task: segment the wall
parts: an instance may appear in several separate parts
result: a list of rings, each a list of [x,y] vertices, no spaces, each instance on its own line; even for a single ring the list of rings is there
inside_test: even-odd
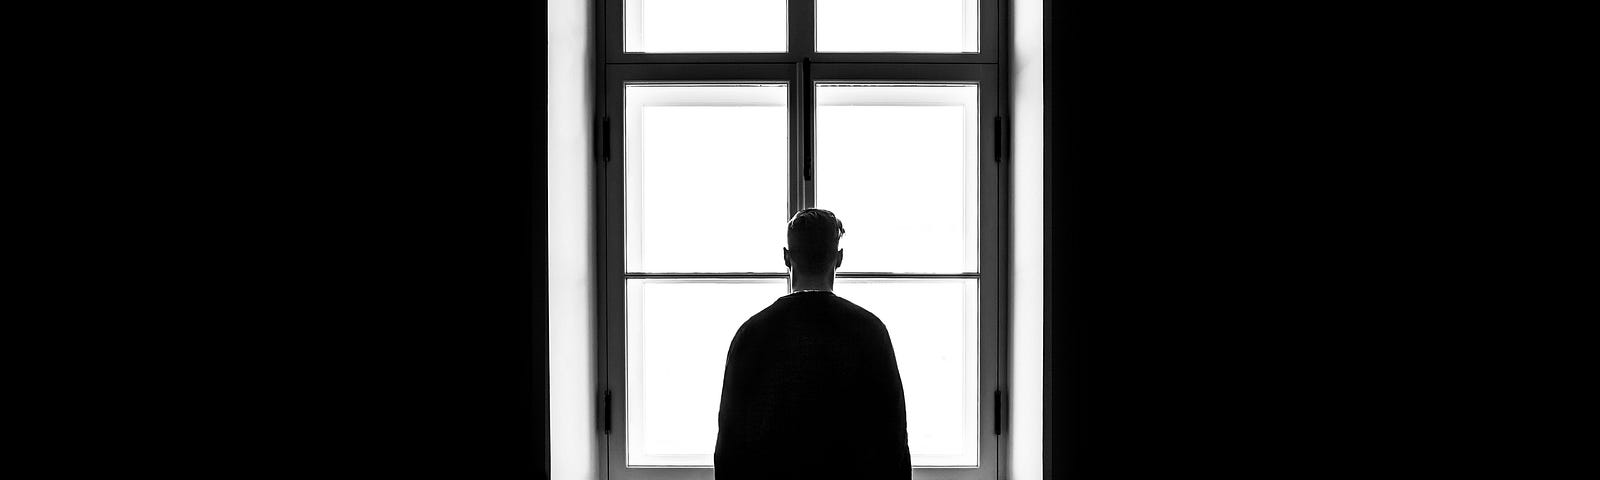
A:
[[[592,0],[548,0],[547,5],[547,187],[549,291],[550,478],[558,480],[589,480],[599,478],[600,431],[596,421],[598,381],[596,363],[595,218],[591,138],[592,122],[592,70],[590,65],[593,43],[588,27]]]
[[[1010,441],[1007,470],[1011,479],[1034,480],[1043,479],[1043,380],[1044,232],[1043,121],[1044,83],[1043,0],[1012,0],[1011,58],[1012,176],[1012,205],[1013,219],[1011,280],[1012,316],[1010,381],[1011,387]]]

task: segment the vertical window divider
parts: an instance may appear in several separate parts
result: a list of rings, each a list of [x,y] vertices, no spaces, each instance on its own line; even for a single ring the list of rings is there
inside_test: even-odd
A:
[[[811,61],[808,57],[801,60],[801,74],[802,84],[800,88],[803,93],[803,102],[799,107],[804,112],[802,127],[804,133],[801,139],[804,144],[804,179],[809,183],[814,181],[815,115],[815,91],[812,79]]]
[[[816,24],[816,0],[788,0],[789,8],[790,41],[787,53],[800,59],[796,62],[797,82],[795,86],[797,100],[794,106],[797,111],[796,118],[799,136],[796,140],[800,174],[796,184],[800,201],[795,211],[816,206],[814,143],[814,131],[815,93],[812,80],[811,57],[815,52]]]
[[[788,0],[789,16],[788,26],[790,26],[789,37],[788,54],[800,58],[805,58],[815,53],[815,38],[816,25],[815,20],[816,0]]]
[[[805,108],[807,93],[802,87],[806,82],[806,75],[800,61],[794,61],[792,80],[790,87],[790,105],[791,137],[789,146],[791,154],[789,191],[791,202],[790,209],[785,220],[812,204],[808,195],[808,184],[805,169],[805,160],[808,148],[804,139],[807,135]]]
[[[814,178],[815,172],[815,85],[813,81],[812,62],[809,57],[804,57],[795,62],[794,115],[796,137],[793,148],[797,162],[795,168],[798,174],[792,186],[795,190],[794,195],[798,200],[790,215],[802,209],[815,207],[816,203],[815,195],[816,191]]]

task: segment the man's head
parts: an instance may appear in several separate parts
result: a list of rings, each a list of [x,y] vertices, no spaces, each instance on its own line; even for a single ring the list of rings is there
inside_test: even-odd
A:
[[[842,264],[842,250],[838,248],[840,239],[845,231],[841,223],[831,211],[813,208],[803,210],[795,214],[788,223],[787,234],[788,248],[784,249],[785,265],[798,272],[811,273],[829,273]]]

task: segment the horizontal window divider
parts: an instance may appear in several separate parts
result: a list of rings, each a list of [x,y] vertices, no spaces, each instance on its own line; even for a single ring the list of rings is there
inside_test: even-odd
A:
[[[772,65],[793,64],[794,61],[771,60],[755,61],[713,61],[691,60],[660,60],[656,61],[609,61],[604,63],[610,65],[695,65],[712,64],[723,65],[727,64],[750,65]],[[949,62],[899,61],[867,60],[820,60],[812,58],[812,63],[817,64],[882,64],[905,65],[996,65],[1000,62],[990,61]]]
[[[945,278],[979,278],[980,274],[975,272],[953,273],[900,273],[878,272],[841,272],[836,274],[836,278],[928,278],[932,279]]]
[[[795,62],[789,61],[775,60],[753,61],[700,61],[685,60],[681,61],[656,61],[650,62],[628,61],[615,61],[605,62],[609,65],[692,65],[711,64],[724,65],[728,64],[749,65],[791,65]]]
[[[754,272],[689,273],[678,272],[666,273],[648,273],[634,272],[623,274],[625,278],[634,279],[648,279],[652,278],[673,279],[692,279],[696,278],[715,279],[763,278],[788,278],[788,273]],[[904,273],[882,272],[840,272],[834,275],[838,278],[899,278],[918,279],[925,278],[930,279],[953,278],[980,278],[982,274],[975,272],[949,273]]]

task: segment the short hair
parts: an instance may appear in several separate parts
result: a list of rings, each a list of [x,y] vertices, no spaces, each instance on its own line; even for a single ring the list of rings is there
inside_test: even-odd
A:
[[[792,262],[797,269],[808,270],[817,270],[826,269],[832,261],[834,252],[838,249],[839,241],[845,231],[841,221],[831,211],[813,208],[808,208],[796,213],[788,222],[787,233],[787,240]]]

